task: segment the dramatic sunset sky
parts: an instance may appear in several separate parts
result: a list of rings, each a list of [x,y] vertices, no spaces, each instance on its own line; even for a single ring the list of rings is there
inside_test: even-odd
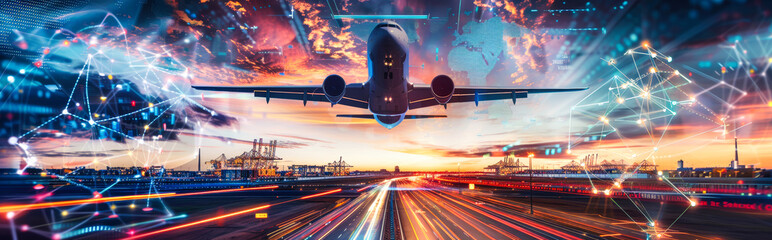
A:
[[[178,140],[152,141],[159,151],[136,144],[74,138],[32,144],[32,152],[45,152],[37,157],[45,166],[73,166],[87,164],[94,166],[165,165],[170,169],[182,165],[189,171],[200,147],[203,162],[224,154],[230,158],[249,149],[254,138],[280,141],[279,167],[294,164],[325,164],[341,157],[358,170],[392,169],[397,165],[403,170],[455,170],[460,162],[462,170],[478,171],[512,153],[526,161],[527,153],[535,153],[534,167],[555,168],[597,152],[602,158],[638,162],[645,159],[671,170],[680,158],[689,166],[727,166],[734,156],[734,136],[739,137],[740,163],[772,168],[772,100],[767,73],[772,62],[772,43],[769,21],[758,20],[761,12],[720,17],[709,10],[699,10],[699,16],[712,16],[723,21],[650,17],[651,12],[668,13],[635,4],[621,8],[614,6],[566,6],[550,1],[483,3],[479,0],[461,5],[439,1],[398,1],[368,4],[357,1],[339,1],[340,14],[428,14],[438,19],[399,21],[410,37],[410,82],[428,84],[435,75],[446,74],[454,78],[456,85],[497,86],[532,88],[589,87],[585,92],[533,95],[514,104],[510,101],[467,103],[421,109],[408,114],[448,114],[446,119],[406,120],[390,131],[372,120],[334,117],[338,114],[367,114],[367,110],[326,104],[274,99],[269,102],[246,93],[201,92],[190,89],[189,85],[297,85],[320,84],[328,74],[339,74],[349,83],[367,81],[366,38],[376,21],[331,20],[329,7],[321,1],[293,1],[293,18],[288,18],[278,3],[231,1],[221,4],[208,2],[185,4],[170,1],[167,8],[154,9],[151,14],[116,14],[119,19],[138,19],[135,27],[125,26],[131,39],[127,55],[148,57],[138,50],[170,53],[190,70],[183,76],[165,71],[158,81],[178,86],[187,98],[212,110],[228,121],[214,124],[201,117],[194,118],[196,129],[181,129]],[[230,11],[242,25],[258,27],[235,34],[223,34],[221,11]],[[554,14],[545,9],[596,8],[595,13]],[[110,153],[98,159],[62,153],[91,151]],[[115,75],[140,83],[144,80],[127,70]],[[723,22],[745,18],[758,24],[740,24],[729,28]],[[229,50],[226,64],[216,56],[223,46]],[[727,10],[738,12],[755,7],[750,3]],[[680,23],[672,29],[661,27]],[[265,51],[282,52],[270,56]]]

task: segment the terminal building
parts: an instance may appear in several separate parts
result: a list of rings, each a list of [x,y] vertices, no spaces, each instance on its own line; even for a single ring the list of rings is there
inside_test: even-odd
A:
[[[287,176],[305,177],[320,176],[345,176],[350,175],[350,168],[354,166],[348,164],[340,157],[338,161],[334,161],[325,165],[292,165],[288,167],[288,171],[286,173]]]

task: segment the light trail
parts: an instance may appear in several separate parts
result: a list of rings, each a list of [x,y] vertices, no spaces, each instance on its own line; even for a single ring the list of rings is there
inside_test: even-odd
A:
[[[326,195],[333,193],[342,191],[341,189],[337,189],[335,190],[334,190],[317,194],[306,196],[304,197],[299,198],[301,199],[307,199],[316,197]]]
[[[375,227],[382,222],[382,218],[378,218],[384,216],[380,212],[384,209],[385,201],[386,196],[389,191],[389,187],[391,186],[391,179],[386,184],[384,184],[375,201],[371,207],[368,211],[368,215],[372,213],[369,225],[367,230],[365,234],[365,239],[371,239],[371,234],[374,234]],[[369,211],[372,210],[372,212]]]
[[[472,201],[456,196],[457,200],[452,199],[450,195],[446,196],[440,195],[440,196],[444,197],[452,202],[468,208],[485,216],[495,220],[500,223],[507,225],[509,227],[525,233],[533,237],[537,238],[541,238],[541,237],[521,227],[511,223],[504,219],[510,219],[516,221],[514,222],[522,223],[548,233],[555,235],[562,239],[574,239],[578,240],[579,238],[572,236],[562,232],[543,225],[530,220],[500,211],[494,209],[489,207],[484,206],[480,206],[480,208],[491,212],[504,217],[505,218],[499,218],[467,205],[460,201],[464,201],[470,204],[474,204]]]
[[[497,232],[506,238],[512,239],[522,237],[513,235],[511,229],[535,239],[550,239],[549,235],[564,239],[579,239],[568,232],[564,232],[559,229],[533,221],[527,218],[518,216],[483,205],[478,205],[466,195],[458,195],[438,190],[428,190],[426,191],[412,191],[409,193],[417,196],[413,197],[422,206],[415,206],[431,213],[433,208],[432,204],[443,209],[440,213],[443,214],[449,213],[467,224],[473,229],[490,239],[498,239],[501,237],[489,235],[490,230]],[[485,219],[489,219],[496,223],[506,226],[507,229],[503,229],[486,222],[480,221],[480,217],[470,217],[479,214]],[[432,222],[424,215],[425,220],[432,229],[437,229],[432,226]],[[411,203],[411,199],[404,199],[403,204]],[[416,221],[420,223],[420,217],[414,214]],[[444,219],[451,220],[448,214]],[[468,220],[476,220],[475,224]],[[452,238],[452,234],[447,236]],[[460,229],[465,232],[466,229]]]
[[[455,239],[461,239],[445,224],[441,221],[437,221],[437,219],[442,219],[434,213],[436,212],[429,210],[431,211],[426,211],[434,217],[435,222],[446,235],[450,236]],[[430,209],[430,206],[421,202],[418,202],[420,203],[422,208],[426,209]],[[454,226],[459,226],[450,218],[444,218],[451,222]],[[466,234],[469,236],[474,236],[467,232]],[[462,231],[465,232],[464,228],[461,228]],[[426,214],[424,214],[425,219],[426,218]],[[442,214],[442,212],[439,213]]]
[[[77,205],[94,203],[98,203],[118,201],[122,201],[139,199],[150,198],[159,198],[170,197],[175,195],[175,193],[164,193],[162,194],[151,194],[135,195],[114,197],[98,198],[85,199],[51,202],[17,205],[12,205],[0,207],[0,213],[12,212],[38,209],[60,207]]]
[[[232,189],[218,190],[198,192],[178,194],[174,193],[148,194],[123,196],[83,199],[51,202],[5,206],[0,207],[0,213],[15,212],[20,211],[40,209],[61,207],[96,203],[100,203],[131,200],[155,198],[182,197],[186,196],[203,195],[229,192],[274,189],[279,187],[275,185],[269,186]]]
[[[410,200],[409,202],[414,205],[416,201],[417,202],[421,205],[421,208],[426,209],[425,213],[421,215],[425,218],[424,219],[435,232],[437,232],[430,220],[431,219],[427,218],[426,213],[427,212],[433,216],[435,221],[434,221],[445,234],[446,235],[451,237],[451,239],[461,239],[441,221],[437,221],[437,219],[442,219],[432,212],[430,209],[430,207],[421,202],[417,201]],[[449,218],[444,219],[448,220],[456,226],[458,226],[453,220]],[[462,228],[461,229],[462,231],[466,231]],[[412,208],[416,208],[419,206],[416,206]],[[409,218],[411,216],[408,216],[408,220]],[[467,234],[467,235],[472,236],[472,235]]]
[[[124,240],[138,239],[162,233],[176,230],[206,223],[239,215],[256,211],[266,209],[270,207],[300,200],[312,198],[331,194],[343,191],[341,189],[332,190],[295,199],[285,201],[274,204],[268,204],[235,212],[227,214],[217,216],[193,222],[185,224],[175,226],[142,234],[137,235],[126,238]]]
[[[587,222],[596,222],[597,220],[588,218],[580,215],[573,215],[569,213],[545,208],[539,208],[537,216],[542,215],[554,219],[559,219],[571,225],[580,225],[585,228],[589,229],[593,229],[598,232],[604,232],[613,231],[607,227],[609,226],[602,227],[589,224]],[[485,201],[492,202],[501,206],[509,207],[511,209],[515,209],[519,211],[525,211],[528,207],[524,205],[516,205],[517,202],[510,202],[507,200],[501,199],[501,200],[490,197],[482,197]],[[624,236],[632,239],[637,237],[629,234],[615,233],[604,234],[611,236],[617,236],[624,235]],[[626,230],[635,231],[639,231],[636,229],[625,228]],[[599,236],[603,236],[603,233]]]
[[[242,214],[269,208],[271,205],[268,204],[260,206],[240,211],[210,218],[205,219],[190,223],[179,225],[172,227],[159,230],[138,235],[133,236],[128,238],[125,238],[126,240],[131,239],[137,239],[157,234],[176,230],[188,227],[210,222]]]
[[[427,192],[419,192],[423,197],[415,199],[431,199],[435,203],[443,203],[442,205],[445,210],[454,216],[460,219],[471,227],[478,232],[490,239],[498,239],[494,237],[487,233],[489,232],[483,230],[483,226],[496,232],[509,239],[517,239],[518,237],[511,234],[507,231],[491,224],[483,221],[478,217],[468,217],[471,216],[475,216],[470,212],[466,211],[461,207],[465,207],[463,205],[455,206],[448,202],[441,199],[434,195],[430,194]],[[475,236],[474,234],[469,236]]]
[[[371,187],[372,186],[367,185],[369,186],[366,186],[357,190],[357,192],[360,192],[365,190]]]
[[[363,219],[361,220],[356,229],[351,235],[350,239],[371,239],[374,232],[375,228],[381,221],[380,217],[382,216],[381,211],[385,202],[386,193],[388,193],[392,180],[387,180],[380,188],[374,200],[369,207]],[[360,235],[367,225],[364,235]]]
[[[374,185],[377,186],[370,192],[361,195],[357,198],[349,203],[347,207],[337,210],[337,213],[328,218],[318,222],[314,224],[319,226],[315,227],[308,233],[297,234],[289,237],[289,239],[306,239],[311,236],[313,236],[316,232],[324,230],[325,228],[328,230],[323,234],[317,238],[320,239],[324,239],[331,233],[335,230],[350,217],[356,213],[362,208],[366,206],[364,202],[368,201],[376,196],[375,193],[378,185]],[[356,191],[360,192],[373,186],[372,184],[367,186]],[[326,226],[334,221],[338,222],[331,227],[326,227]],[[348,213],[344,216],[342,215]],[[342,216],[342,218],[338,218]]]

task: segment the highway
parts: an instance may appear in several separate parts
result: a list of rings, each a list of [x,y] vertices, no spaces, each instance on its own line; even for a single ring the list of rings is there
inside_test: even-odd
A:
[[[534,191],[533,215],[529,201],[529,191],[516,188],[476,185],[475,189],[469,189],[468,183],[461,184],[452,181],[416,176],[384,176],[377,177],[350,177],[312,180],[241,188],[193,189],[165,193],[83,198],[57,198],[47,202],[10,204],[0,206],[0,211],[13,212],[14,220],[34,226],[34,230],[19,233],[19,239],[42,237],[54,238],[141,239],[181,238],[188,239],[476,239],[642,239],[653,238],[678,239],[721,239],[739,236],[752,238],[769,232],[770,215],[756,214],[749,218],[749,212],[726,211],[715,208],[692,208],[677,225],[668,224],[684,209],[658,202],[642,201],[638,205],[618,207],[656,209],[657,205],[667,206],[659,210],[657,221],[664,222],[650,227],[635,216],[631,217],[612,204],[613,198],[608,195],[582,195],[548,191]],[[60,223],[83,223],[77,227],[96,230],[89,232],[55,229],[47,234],[43,219],[52,211],[60,212],[57,217]],[[149,205],[153,208],[133,207],[133,203]],[[109,230],[96,224],[116,224]],[[8,235],[0,235],[1,239],[13,239]],[[113,209],[101,207],[113,205],[119,206]],[[690,213],[700,211],[701,215],[696,216]],[[710,224],[710,229],[698,228]],[[728,225],[732,228],[722,228],[718,225]],[[67,196],[61,190],[57,195]],[[749,221],[760,223],[750,226]],[[62,213],[69,210],[67,217]]]
[[[377,184],[370,186],[363,187],[360,192],[364,192],[362,195],[353,200],[348,204],[334,211],[310,225],[294,234],[289,238],[294,239],[304,239],[310,237],[321,239],[379,239],[383,232],[384,214],[388,212],[385,207],[388,200],[388,195],[394,180],[389,179]]]
[[[637,229],[618,226],[608,221],[599,221],[579,216],[572,216],[570,221],[563,221],[563,217],[555,217],[555,215],[569,216],[569,214],[538,209],[545,212],[537,215],[528,214],[522,204],[492,196],[480,192],[464,191],[460,194],[458,189],[448,187],[416,177],[407,177],[387,180],[373,186],[368,191],[352,201],[291,235],[289,239],[598,239],[612,237],[619,239],[642,239],[646,236]]]
[[[397,183],[399,208],[401,216],[405,216],[402,221],[405,239],[557,239],[580,239],[581,233],[535,221],[520,214],[512,214],[515,212],[502,211],[450,189],[432,189],[433,186],[422,180],[402,180]]]

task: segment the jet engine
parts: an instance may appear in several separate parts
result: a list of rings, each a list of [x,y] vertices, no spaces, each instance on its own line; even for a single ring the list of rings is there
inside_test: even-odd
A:
[[[344,80],[341,76],[333,74],[326,77],[322,84],[322,88],[325,95],[329,102],[333,105],[339,102],[345,94],[346,84]]]
[[[452,96],[455,88],[453,81],[451,78],[445,75],[437,75],[432,81],[430,86],[433,96],[437,100],[439,104],[444,104],[448,103]]]

